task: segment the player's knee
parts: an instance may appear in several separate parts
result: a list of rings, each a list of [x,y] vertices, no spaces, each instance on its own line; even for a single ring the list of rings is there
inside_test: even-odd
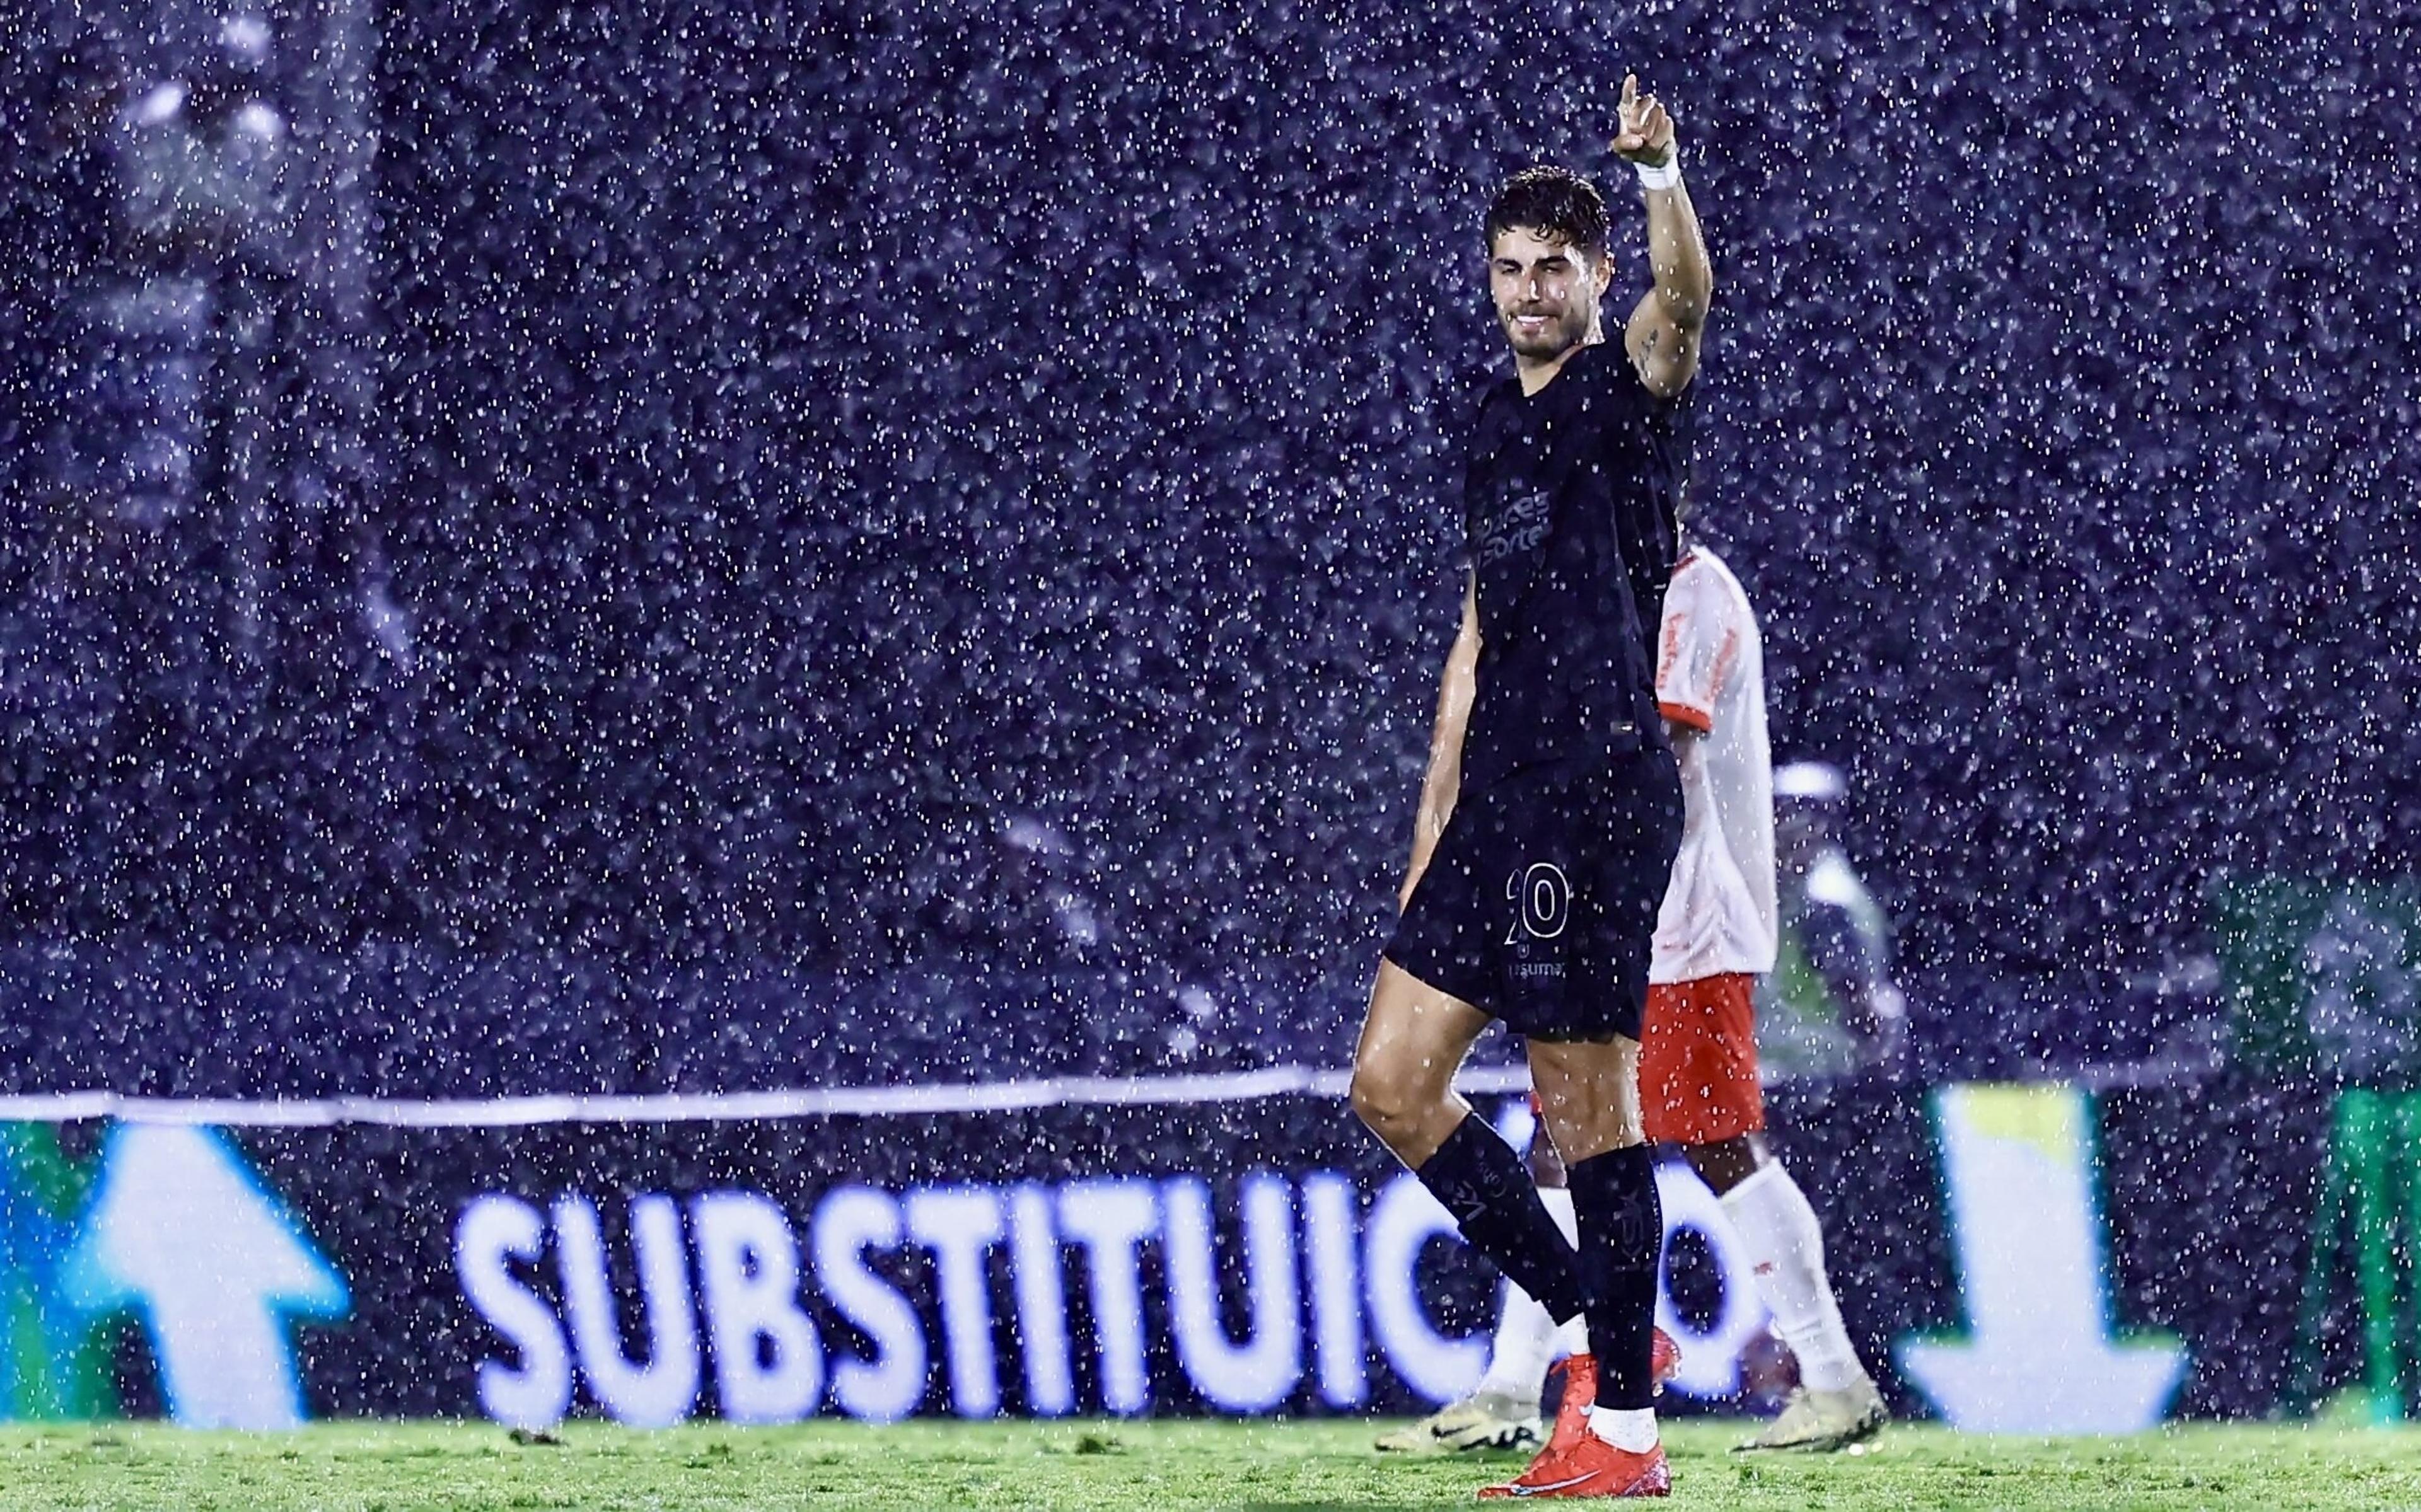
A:
[[[1363,1061],[1357,1061],[1353,1068],[1349,1088],[1350,1102],[1356,1116],[1374,1132],[1384,1138],[1388,1126],[1398,1119],[1398,1104],[1385,1074]]]
[[[1350,1099],[1356,1116],[1390,1147],[1398,1147],[1418,1129],[1431,1100],[1420,1078],[1404,1074],[1398,1069],[1366,1059],[1357,1059],[1350,1084]]]

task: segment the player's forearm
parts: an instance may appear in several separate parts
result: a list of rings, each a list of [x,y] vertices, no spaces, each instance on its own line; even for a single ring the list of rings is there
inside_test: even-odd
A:
[[[1414,825],[1411,869],[1415,872],[1423,868],[1452,816],[1460,789],[1459,755],[1442,758],[1433,751]]]
[[[1460,791],[1460,760],[1469,716],[1476,696],[1477,640],[1468,620],[1463,633],[1459,635],[1442,678],[1429,764],[1415,818],[1412,853],[1398,902],[1408,902],[1451,818]]]
[[[1414,837],[1406,876],[1407,890],[1424,872],[1451,816],[1459,787],[1455,773],[1449,772],[1440,782],[1440,769],[1433,763],[1429,783],[1425,784],[1420,808],[1415,818]]]
[[[1414,830],[1412,870],[1416,874],[1421,870],[1449,820],[1459,796],[1460,759],[1475,687],[1472,668],[1459,646],[1445,670]]]
[[[1481,646],[1476,577],[1466,581],[1461,622],[1442,674],[1429,766],[1415,823],[1413,856],[1401,896],[1408,900],[1451,816],[1459,795],[1460,761],[1465,731],[1476,693],[1476,668]]]
[[[1649,256],[1655,293],[1670,320],[1685,333],[1695,334],[1703,328],[1710,304],[1713,283],[1711,265],[1686,183],[1676,183],[1670,188],[1643,190],[1648,210]]]

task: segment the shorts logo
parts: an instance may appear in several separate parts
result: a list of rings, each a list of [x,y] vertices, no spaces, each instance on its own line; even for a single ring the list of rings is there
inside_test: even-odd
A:
[[[1535,863],[1508,878],[1507,899],[1519,903],[1518,920],[1504,943],[1513,945],[1523,933],[1536,940],[1554,940],[1561,935],[1569,923],[1570,890],[1565,874],[1553,863]]]

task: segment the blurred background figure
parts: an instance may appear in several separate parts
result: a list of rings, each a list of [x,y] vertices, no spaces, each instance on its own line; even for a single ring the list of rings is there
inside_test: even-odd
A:
[[[1840,770],[1823,761],[1803,760],[1780,765],[1774,774],[1779,943],[1775,970],[1759,981],[1756,1013],[1758,1061],[1770,1079],[1835,1077],[1896,1063],[1906,1043],[1906,999],[1891,978],[1891,934],[1888,921],[1835,834],[1835,815],[1848,791]]]
[[[265,18],[242,13],[206,24],[204,38],[164,58],[155,76],[136,68],[102,32],[87,29],[71,45],[51,132],[78,222],[61,289],[62,348],[70,358],[51,451],[57,482],[97,517],[154,530],[202,510],[206,491],[224,488],[241,530],[252,529],[266,483],[261,415],[269,408],[263,383],[276,330],[274,287],[289,271],[283,182],[289,130],[270,83],[271,29]]]

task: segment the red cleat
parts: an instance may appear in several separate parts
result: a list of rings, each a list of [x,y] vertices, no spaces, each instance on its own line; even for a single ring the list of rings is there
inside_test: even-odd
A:
[[[1550,1443],[1520,1476],[1508,1483],[1482,1488],[1476,1494],[1480,1500],[1536,1498],[1602,1498],[1663,1497],[1670,1493],[1669,1467],[1661,1444],[1640,1455],[1624,1451],[1586,1429],[1585,1425],[1576,1441],[1568,1445]]]
[[[1623,1451],[1593,1433],[1588,1425],[1588,1412],[1597,1398],[1597,1369],[1593,1354],[1570,1355],[1560,1365],[1566,1377],[1550,1441],[1521,1476],[1510,1482],[1479,1489],[1478,1499],[1660,1497],[1670,1494],[1669,1468],[1661,1445],[1640,1455]],[[1677,1343],[1660,1328],[1652,1331],[1651,1375],[1658,1388],[1677,1371],[1680,1356]]]
[[[1570,1356],[1560,1364],[1565,1380],[1554,1420],[1546,1449],[1551,1451],[1560,1446],[1566,1446],[1588,1435],[1587,1411],[1595,1403],[1597,1395],[1597,1373],[1593,1354],[1582,1353]]]
[[[1587,1411],[1597,1401],[1597,1367],[1592,1354],[1583,1353],[1567,1357],[1556,1368],[1563,1370],[1565,1380],[1547,1449],[1569,1445],[1588,1433]],[[1660,1328],[1652,1330],[1651,1376],[1658,1389],[1677,1372],[1680,1355],[1677,1343]]]
[[[1651,1358],[1651,1380],[1660,1394],[1663,1383],[1677,1373],[1681,1357],[1677,1342],[1660,1327],[1652,1329]]]

